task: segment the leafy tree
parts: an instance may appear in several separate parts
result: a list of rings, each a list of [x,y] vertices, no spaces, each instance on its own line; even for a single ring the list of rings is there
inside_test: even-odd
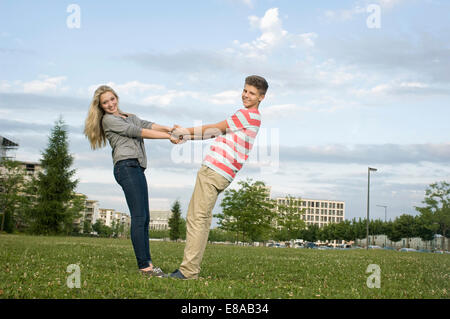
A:
[[[112,231],[112,237],[116,238],[119,237],[120,227],[120,222],[119,222],[115,220],[114,219],[111,223],[111,227],[110,227]]]
[[[231,231],[242,235],[243,240],[256,241],[268,239],[268,235],[272,229],[272,221],[275,216],[273,200],[267,200],[267,193],[264,182],[259,181],[253,182],[250,178],[249,180],[237,182],[240,187],[237,191],[233,189],[226,190],[221,205],[222,209],[222,213],[213,216],[219,219],[218,223],[220,228],[227,231]]]
[[[355,239],[355,234],[353,230],[353,228],[350,221],[346,220],[345,220],[337,224],[336,225],[337,231],[336,229],[337,234],[336,239],[341,240],[349,241]]]
[[[305,222],[303,221],[301,216],[305,213],[305,209],[301,209],[298,204],[301,202],[301,198],[296,198],[289,195],[284,199],[287,204],[283,205],[278,205],[277,223],[281,230],[280,234],[285,234],[285,240],[293,239],[298,237],[299,232],[306,227]]]
[[[96,233],[97,231],[98,236],[103,237],[111,237],[113,234],[113,229],[110,227],[104,224],[102,220],[98,219],[96,222],[92,227],[92,228]]]
[[[386,234],[389,240],[393,242],[397,242],[401,240],[402,239],[402,235],[398,230],[398,228],[394,227],[394,225],[395,221],[391,221],[387,222],[385,227],[386,231]]]
[[[315,242],[320,239],[319,238],[320,231],[319,226],[315,225],[317,224],[311,224],[313,225],[308,225],[307,228],[301,231],[302,235],[301,237],[306,241],[311,242]]]
[[[67,208],[67,213],[69,216],[73,216],[73,218],[67,218],[65,222],[64,229],[66,234],[72,233],[76,233],[76,234],[80,233],[82,225],[76,225],[75,226],[74,221],[77,217],[81,217],[81,216],[80,212],[85,210],[86,208],[86,196],[81,194],[76,194],[69,203],[68,207]]]
[[[290,234],[288,230],[285,228],[280,229],[274,228],[271,234],[271,239],[278,241],[287,241],[293,238]],[[296,237],[298,237],[297,235]]]
[[[354,218],[352,224],[353,228],[353,232],[356,239],[361,239],[366,238],[366,219],[361,220],[359,217],[357,222]]]
[[[76,196],[74,190],[78,182],[77,180],[72,180],[76,170],[69,170],[73,162],[73,157],[68,152],[67,132],[62,117],[56,122],[49,138],[49,144],[42,154],[43,158],[41,161],[43,172],[40,172],[37,179],[37,192],[36,205],[32,212],[32,217],[31,232],[39,234],[55,234],[70,233],[72,230],[73,221],[80,216],[78,210],[73,208],[73,201],[76,201]]]
[[[320,228],[319,235],[319,239],[323,241],[331,241],[336,240],[340,241],[342,240],[349,241],[355,239],[352,223],[346,220],[339,223],[331,223],[324,226]]]
[[[90,221],[91,220],[85,220],[83,224],[83,234],[90,234],[92,231],[92,225]]]
[[[23,188],[24,178],[24,172],[20,167],[20,163],[15,161],[5,159],[0,162],[0,204],[1,222],[0,231],[4,231],[12,233],[14,228],[14,216],[22,202],[21,189]]]
[[[424,215],[420,215],[415,217],[416,221],[417,231],[417,236],[421,238],[423,241],[427,242],[433,240],[437,227],[434,229],[430,227],[429,228],[430,222]],[[438,224],[437,223],[433,225],[431,221],[432,226],[438,226]]]
[[[394,234],[395,234],[401,238],[407,238],[407,246],[409,249],[409,239],[415,236],[417,232],[416,229],[417,229],[416,222],[415,218],[413,216],[405,214],[403,214],[394,220],[393,229]]]
[[[211,229],[211,230],[209,234],[208,241],[213,242],[222,242],[229,241],[231,242],[235,240],[235,235],[234,233],[225,231],[219,228]]]
[[[369,224],[369,231],[370,235],[378,235],[383,234],[384,230],[384,223],[382,220],[378,219],[374,220],[371,220]]]
[[[149,237],[155,239],[162,239],[167,238],[171,235],[169,235],[169,230],[149,230]]]
[[[322,241],[332,240],[335,236],[334,235],[335,230],[334,228],[334,224],[329,224],[325,225],[320,228],[319,229],[318,239]]]
[[[176,241],[180,238],[181,238],[181,228],[182,224],[181,219],[181,212],[180,203],[177,199],[172,206],[171,210],[172,214],[172,216],[170,217],[168,222],[170,230],[169,231],[169,236],[171,240]]]
[[[416,210],[420,212],[421,222],[423,227],[431,232],[442,235],[442,248],[443,246],[445,237],[450,237],[450,184],[444,181],[431,184],[426,190],[424,200],[421,202],[425,204],[425,207],[415,207]]]

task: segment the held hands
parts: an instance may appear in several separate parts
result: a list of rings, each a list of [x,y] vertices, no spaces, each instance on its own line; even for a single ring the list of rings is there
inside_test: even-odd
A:
[[[170,137],[170,141],[174,144],[181,144],[186,142],[188,140],[187,139],[182,137],[185,135],[189,135],[189,132],[184,128],[178,125],[174,125],[172,129],[169,131]]]

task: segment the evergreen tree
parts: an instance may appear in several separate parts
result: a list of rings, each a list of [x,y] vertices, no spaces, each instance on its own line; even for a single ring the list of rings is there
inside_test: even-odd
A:
[[[76,209],[72,209],[73,205],[72,201],[77,199],[74,191],[78,181],[71,178],[75,175],[75,170],[69,170],[73,162],[73,157],[69,154],[68,149],[67,131],[66,131],[64,122],[61,117],[55,124],[50,136],[48,146],[42,154],[41,164],[44,171],[39,173],[37,180],[37,193],[36,204],[32,212],[31,232],[38,234],[69,234],[72,230],[73,222],[79,215]]]
[[[181,214],[180,201],[176,200],[173,205],[171,209],[172,215],[169,220],[168,222],[169,226],[170,229],[169,234],[170,239],[176,241],[180,238],[183,237],[181,235],[182,227]]]

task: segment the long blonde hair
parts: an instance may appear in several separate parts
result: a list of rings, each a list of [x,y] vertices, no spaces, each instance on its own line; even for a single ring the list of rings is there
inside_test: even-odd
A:
[[[103,85],[96,89],[92,100],[90,106],[87,117],[85,123],[84,134],[88,139],[93,150],[106,146],[106,137],[102,127],[102,119],[105,113],[105,112],[100,105],[100,96],[106,92],[110,92],[116,96],[118,102],[119,102],[119,98],[115,91],[111,87]],[[127,113],[122,112],[119,108],[119,112],[125,114]]]

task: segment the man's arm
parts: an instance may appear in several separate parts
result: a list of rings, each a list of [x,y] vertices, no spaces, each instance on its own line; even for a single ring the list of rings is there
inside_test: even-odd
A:
[[[213,124],[209,124],[201,126],[188,128],[183,128],[177,125],[173,126],[176,127],[172,133],[174,137],[182,136],[183,140],[203,139],[207,139],[214,138],[220,135],[225,134],[228,127],[226,120]]]

